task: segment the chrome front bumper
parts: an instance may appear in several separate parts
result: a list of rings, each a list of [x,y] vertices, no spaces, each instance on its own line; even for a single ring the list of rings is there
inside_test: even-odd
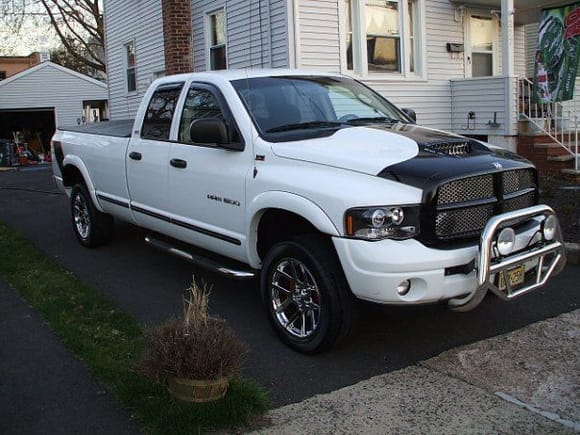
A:
[[[466,296],[449,300],[449,307],[456,311],[468,311],[479,305],[489,290],[504,300],[511,300],[544,285],[550,277],[560,272],[566,263],[566,255],[559,224],[554,238],[549,241],[543,238],[541,228],[541,222],[551,215],[555,215],[554,211],[546,205],[540,205],[506,213],[492,217],[481,234],[478,253],[476,260],[477,286],[475,290]],[[501,256],[497,253],[496,244],[496,238],[499,230],[507,226],[511,226],[534,218],[539,219],[538,230],[530,239],[527,247],[511,254],[506,256]],[[516,288],[512,288],[507,272],[522,265],[526,265],[527,278],[522,285]],[[506,288],[501,290],[498,284],[501,273]]]

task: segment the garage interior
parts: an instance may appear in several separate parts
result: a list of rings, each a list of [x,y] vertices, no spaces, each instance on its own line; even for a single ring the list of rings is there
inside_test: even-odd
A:
[[[30,152],[32,155],[49,154],[50,146],[50,140],[56,128],[54,108],[33,108],[29,109],[16,109],[0,110],[0,149],[0,163],[5,166],[9,166],[15,163],[15,155],[19,151],[8,148],[10,143],[17,143],[25,147],[26,151]]]

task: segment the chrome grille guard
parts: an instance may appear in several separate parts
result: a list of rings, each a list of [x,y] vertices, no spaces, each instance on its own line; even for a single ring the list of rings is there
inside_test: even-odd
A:
[[[489,290],[495,294],[503,300],[511,300],[544,285],[551,276],[561,272],[567,259],[560,229],[558,222],[554,239],[550,241],[544,240],[540,230],[541,241],[535,243],[528,248],[506,256],[494,258],[493,252],[496,235],[501,228],[536,217],[547,217],[555,214],[551,208],[545,205],[538,205],[529,208],[513,211],[492,217],[485,227],[481,235],[478,254],[476,261],[477,285],[474,291],[463,297],[448,300],[449,308],[455,311],[468,311],[480,304]],[[516,289],[512,289],[507,275],[507,271],[519,265],[538,260],[535,272],[535,278],[532,283],[525,283],[523,287]],[[503,274],[506,287],[505,291],[500,290],[499,286],[493,282],[496,274]]]

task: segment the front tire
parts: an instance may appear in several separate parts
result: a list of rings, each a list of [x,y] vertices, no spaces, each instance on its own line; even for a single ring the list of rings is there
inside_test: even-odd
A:
[[[282,340],[295,350],[305,353],[316,353],[329,349],[347,336],[352,326],[355,308],[355,301],[346,281],[335,252],[328,238],[315,235],[304,235],[277,244],[272,247],[265,258],[261,277],[261,286],[262,296],[269,320]]]
[[[113,219],[110,215],[100,212],[94,205],[86,187],[82,184],[77,184],[72,188],[70,201],[73,230],[80,244],[89,248],[97,247],[107,243],[111,240],[113,228]]]

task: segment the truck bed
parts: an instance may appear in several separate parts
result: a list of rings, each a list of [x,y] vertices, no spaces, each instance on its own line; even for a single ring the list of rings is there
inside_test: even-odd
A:
[[[106,121],[75,126],[71,126],[59,127],[58,129],[62,131],[69,131],[90,134],[106,136],[129,138],[133,127],[134,121],[133,119],[124,119],[126,120]]]

